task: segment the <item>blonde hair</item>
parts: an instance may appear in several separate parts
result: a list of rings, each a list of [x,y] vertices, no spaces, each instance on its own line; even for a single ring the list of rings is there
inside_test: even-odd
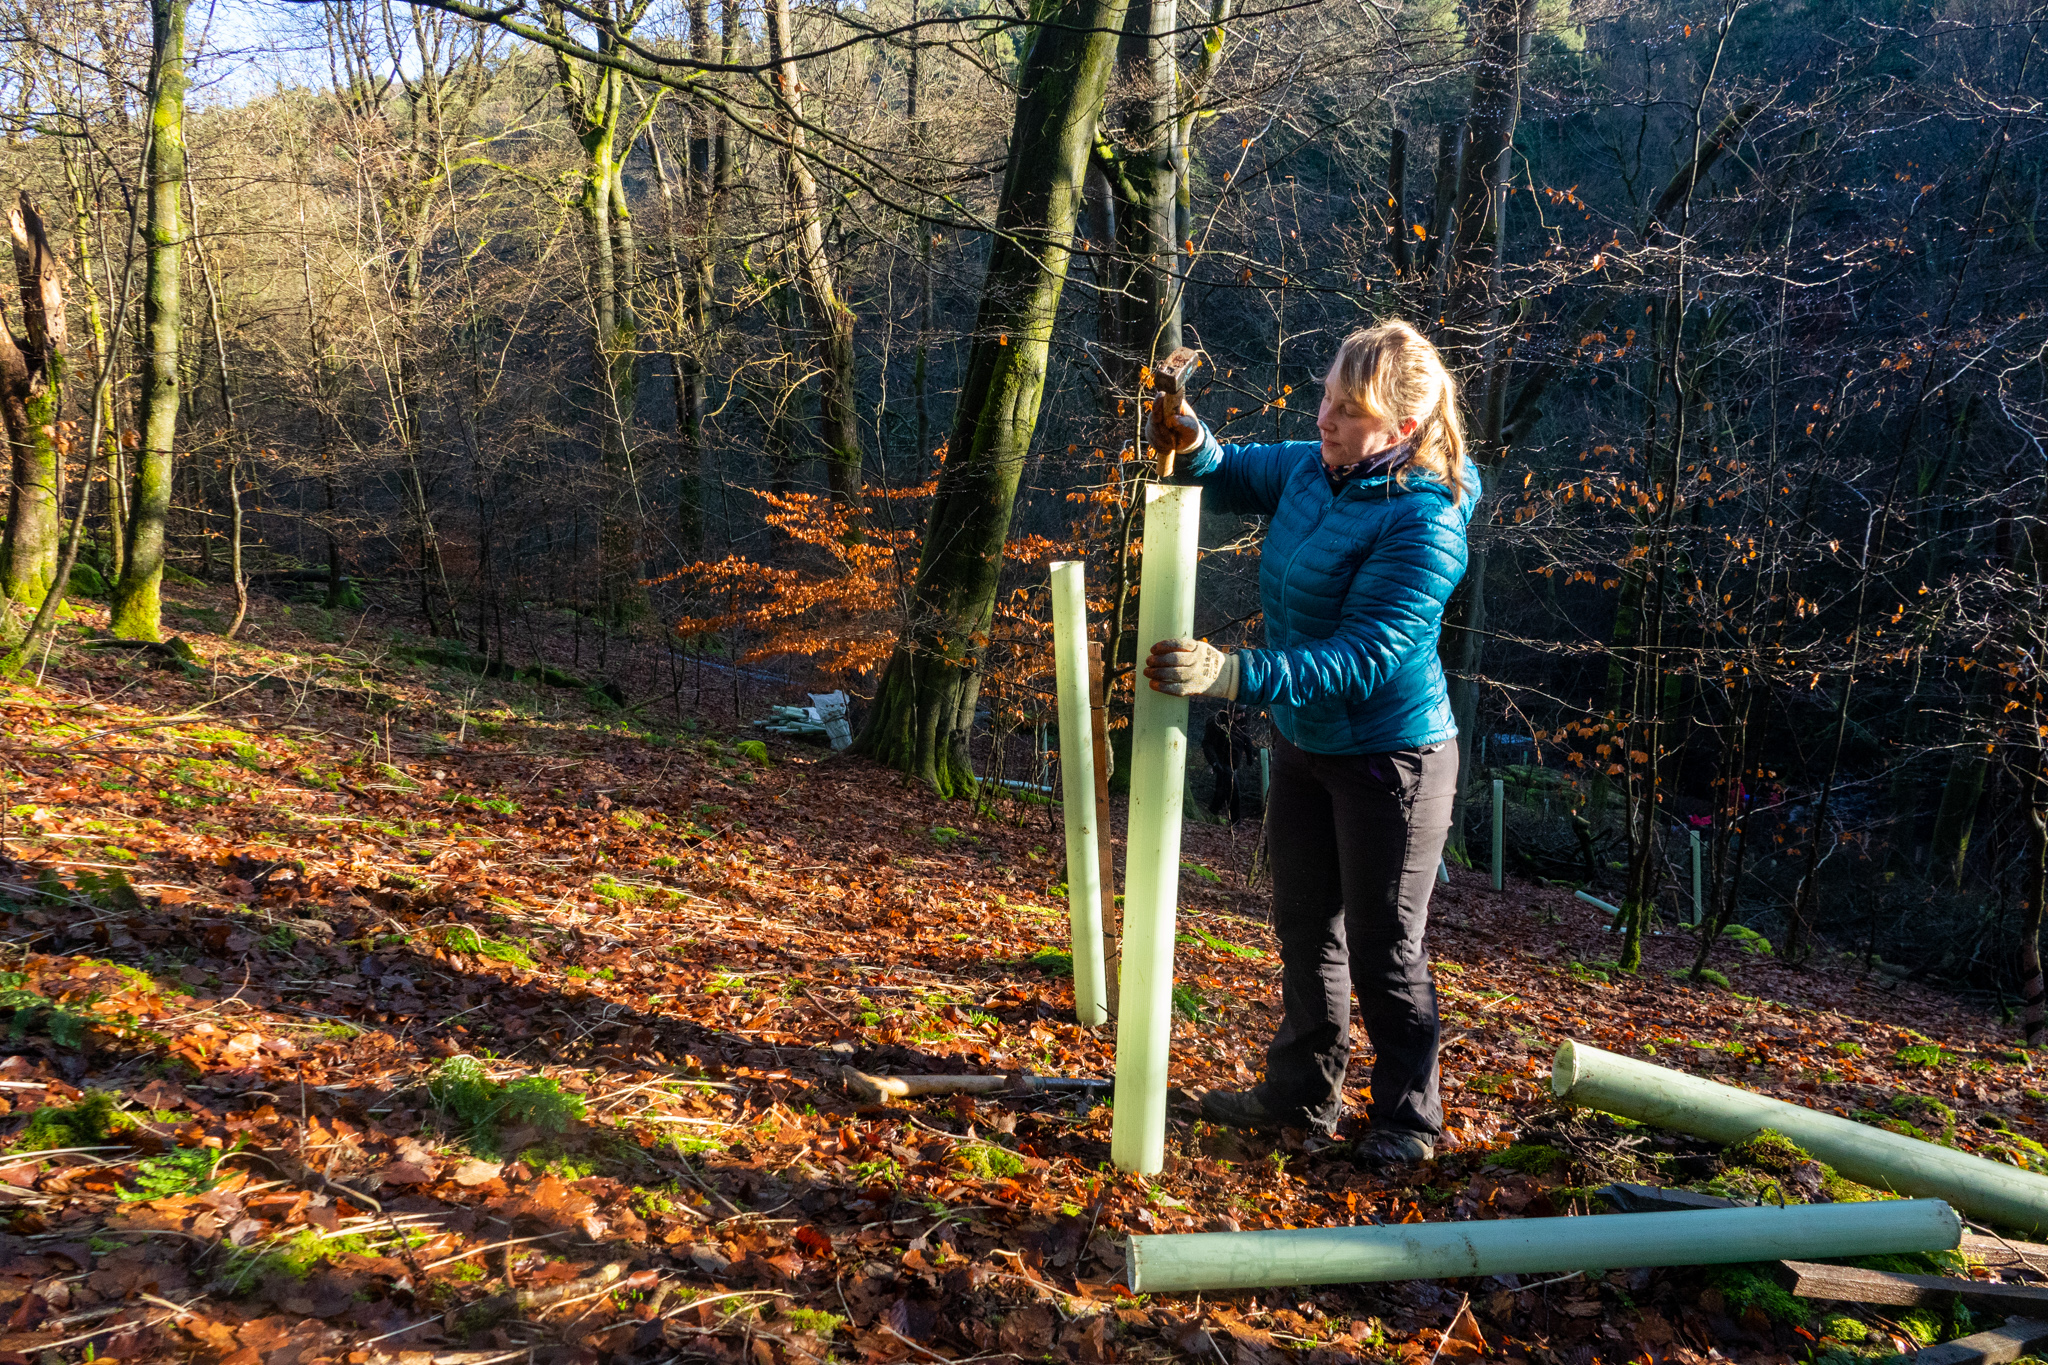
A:
[[[1330,368],[1330,384],[1338,397],[1358,404],[1371,417],[1397,427],[1411,417],[1417,422],[1410,468],[1421,467],[1448,486],[1455,506],[1465,499],[1466,450],[1457,384],[1434,345],[1408,322],[1393,320],[1349,334],[1342,343]],[[1406,469],[1395,476],[1405,481]]]

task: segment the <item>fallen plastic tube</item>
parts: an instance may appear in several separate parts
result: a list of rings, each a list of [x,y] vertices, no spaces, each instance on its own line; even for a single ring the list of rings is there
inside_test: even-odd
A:
[[[1954,1210],[1938,1199],[1757,1207],[1707,1211],[1400,1224],[1303,1230],[1132,1236],[1126,1252],[1132,1293],[1160,1293],[1499,1275],[1891,1254],[1952,1249],[1961,1241],[1961,1222]]]
[[[1590,904],[1612,915],[1618,915],[1620,912],[1618,907],[1593,896],[1583,890],[1579,890],[1574,893],[1577,898]]]
[[[1101,909],[1102,893],[1095,797],[1094,757],[1090,709],[1088,644],[1086,627],[1085,564],[1075,561],[1054,562],[1050,569],[1067,875],[1076,1015],[1078,1024],[1092,1028],[1108,1022]]]
[[[1111,1157],[1118,1170],[1151,1175],[1163,1168],[1172,1008],[1173,964],[1189,709],[1189,699],[1154,691],[1141,676],[1136,685],[1132,721],[1132,759],[1126,851],[1123,937]],[[1153,484],[1147,487],[1138,624],[1139,651],[1147,651],[1154,642],[1192,636],[1200,505],[1200,488]]]
[[[1780,1133],[1851,1180],[1896,1194],[1943,1199],[1970,1218],[2032,1233],[2048,1232],[2048,1177],[1928,1142],[1604,1051],[1569,1040],[1560,1046],[1553,1063],[1552,1090],[1564,1101],[1722,1143],[1738,1142],[1766,1128]]]

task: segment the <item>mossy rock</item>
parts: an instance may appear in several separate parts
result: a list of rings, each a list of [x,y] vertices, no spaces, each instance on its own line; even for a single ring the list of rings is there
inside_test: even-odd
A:
[[[101,574],[91,565],[82,561],[75,564],[68,579],[67,593],[72,596],[103,599],[109,595],[109,586]]]

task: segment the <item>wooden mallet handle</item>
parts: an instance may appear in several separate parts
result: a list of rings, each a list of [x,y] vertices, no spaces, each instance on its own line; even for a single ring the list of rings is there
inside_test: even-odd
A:
[[[1200,363],[1198,353],[1191,348],[1183,346],[1175,350],[1153,370],[1153,376],[1157,395],[1154,400],[1156,412],[1159,404],[1172,403],[1171,412],[1177,417],[1186,379]],[[1160,478],[1170,477],[1174,471],[1175,453],[1170,449],[1162,448],[1157,451],[1157,471]]]
[[[1109,1090],[1112,1084],[1106,1080],[1087,1078],[1043,1077],[1022,1075],[878,1076],[847,1066],[841,1072],[843,1083],[854,1098],[863,1104],[881,1104],[890,1100],[942,1094],[1000,1094],[1018,1091],[1039,1093],[1064,1090]]]

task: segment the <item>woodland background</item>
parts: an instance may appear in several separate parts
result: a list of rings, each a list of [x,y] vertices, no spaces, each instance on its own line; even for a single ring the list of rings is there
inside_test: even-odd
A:
[[[779,0],[247,5],[4,3],[0,112],[20,279],[0,368],[13,465],[1,568],[19,668],[60,618],[51,584],[111,600],[115,636],[159,640],[161,576],[301,584],[343,609],[370,579],[402,588],[426,630],[481,673],[524,667],[566,629],[578,670],[602,679],[629,639],[705,669],[848,689],[863,703],[862,749],[950,794],[986,777],[1048,782],[1045,563],[1086,557],[1121,697],[1128,697],[1145,457],[1137,435],[1149,364],[1183,339],[1204,351],[1195,402],[1226,440],[1311,437],[1317,377],[1346,331],[1397,314],[1426,326],[1458,365],[1488,490],[1444,643],[1472,783],[1509,782],[1508,843],[1521,871],[1591,886],[1620,903],[1627,968],[1654,911],[1690,912],[1687,827],[1701,831],[1711,917],[1764,931],[1795,961],[1825,941],[2043,1019],[2039,943],[2048,837],[2042,681],[2048,355],[2041,244],[2045,9],[2013,0],[1935,4],[1247,0],[875,0],[864,6]],[[1223,644],[1257,643],[1256,525],[1211,518],[1197,628]],[[1488,803],[1470,801],[1458,840],[1485,848]]]

